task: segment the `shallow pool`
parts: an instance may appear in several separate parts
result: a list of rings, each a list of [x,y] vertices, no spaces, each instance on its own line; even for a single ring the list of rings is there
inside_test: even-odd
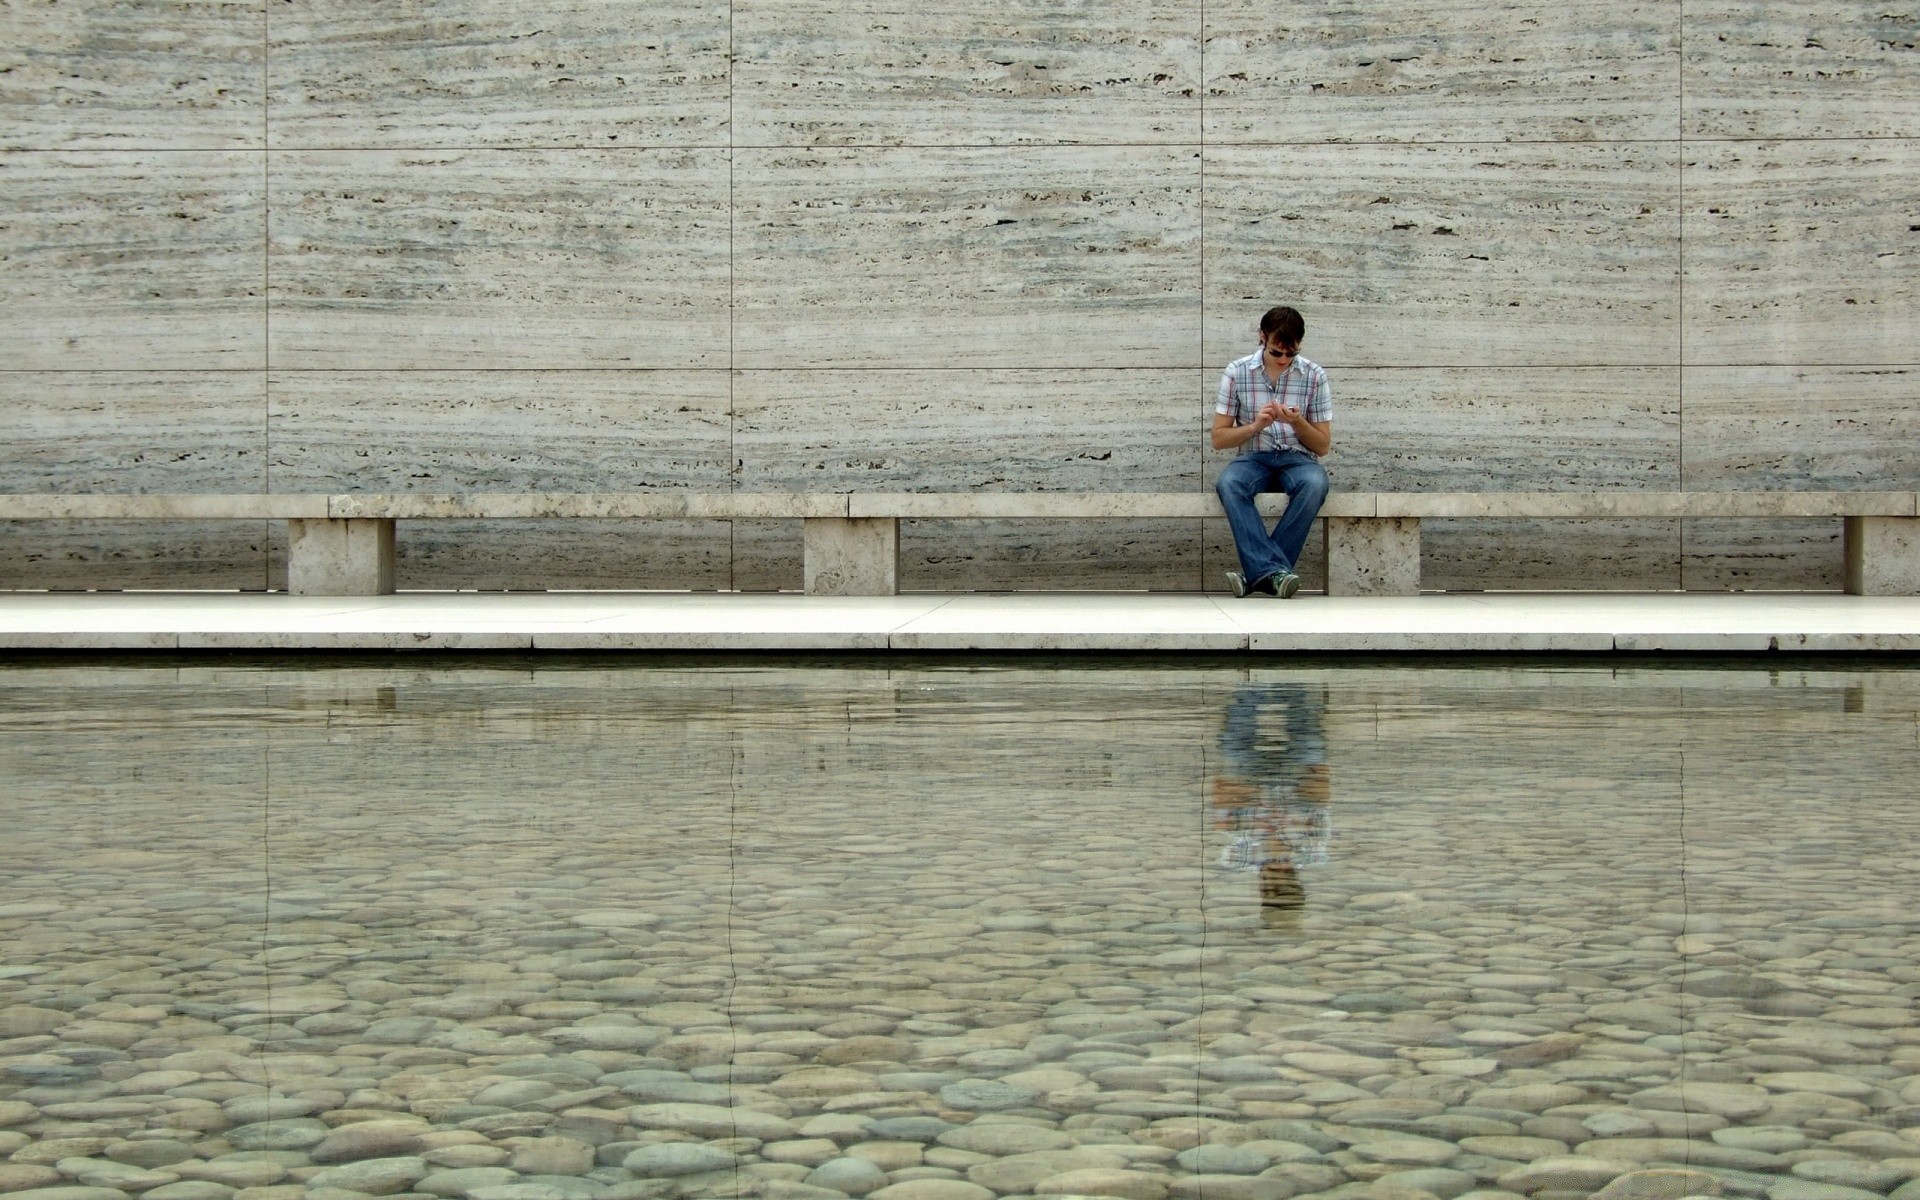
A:
[[[368,1194],[535,1200],[766,1196],[775,1200],[965,1200],[1068,1194],[1166,1200],[1742,1195],[1798,1200],[1920,1196],[1920,804],[1920,670],[1634,665],[1315,666],[1273,670],[1147,664],[333,663],[13,664],[0,672],[0,1190],[35,1200],[346,1200]]]

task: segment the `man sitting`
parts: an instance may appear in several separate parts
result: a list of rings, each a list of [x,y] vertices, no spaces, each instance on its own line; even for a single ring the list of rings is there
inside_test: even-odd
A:
[[[1293,597],[1300,583],[1295,568],[1312,524],[1327,494],[1330,480],[1318,458],[1330,450],[1332,406],[1326,373],[1318,364],[1297,355],[1305,334],[1304,318],[1295,309],[1282,305],[1266,312],[1259,323],[1260,349],[1229,364],[1222,375],[1211,433],[1212,447],[1221,450],[1239,447],[1238,456],[1219,473],[1216,488],[1232,530],[1242,569],[1225,573],[1233,594]],[[1255,496],[1276,490],[1289,496],[1286,511],[1269,532],[1255,507]]]

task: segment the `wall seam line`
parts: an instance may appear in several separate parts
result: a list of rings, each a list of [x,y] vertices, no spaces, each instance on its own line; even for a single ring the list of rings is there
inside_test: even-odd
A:
[[[1676,168],[1677,220],[1676,238],[1677,248],[1677,326],[1676,471],[1679,491],[1686,490],[1685,453],[1686,334],[1687,330],[1686,285],[1686,153],[1687,139],[1686,68],[1686,27],[1685,0],[1679,0],[1676,36],[1677,54],[1677,136],[1678,150]],[[1679,591],[1687,591],[1687,544],[1688,522],[1684,520],[1678,523]]]
[[[262,427],[263,441],[262,488],[267,493],[272,493],[271,350],[272,285],[271,280],[271,79],[271,6],[263,2],[261,11],[262,55],[261,127],[262,197],[262,287],[261,304],[262,326]],[[261,555],[261,584],[263,591],[272,589],[272,522],[262,522]]]
[[[1207,248],[1206,238],[1207,220],[1206,173],[1208,148],[1206,115],[1207,73],[1207,14],[1205,0],[1199,0],[1198,63],[1198,128],[1199,160],[1197,205],[1199,270],[1198,337],[1198,375],[1201,387],[1202,428],[1210,423],[1206,402],[1207,355],[1206,350]],[[1207,591],[1208,564],[1205,520],[1196,521],[1198,549],[1197,563],[1200,576],[1196,589],[1203,594]],[[1197,478],[1203,495],[1206,490],[1205,478],[1208,464],[1208,443],[1196,438],[1195,451],[1198,461]]]
[[[726,206],[728,265],[727,308],[728,332],[727,355],[727,386],[729,449],[727,464],[729,492],[738,493],[740,484],[740,464],[737,446],[737,416],[736,397],[737,375],[737,249],[735,239],[737,223],[736,192],[735,104],[736,56],[735,31],[736,5],[730,0],[727,17],[727,179]],[[728,590],[738,590],[738,522],[728,521]]]

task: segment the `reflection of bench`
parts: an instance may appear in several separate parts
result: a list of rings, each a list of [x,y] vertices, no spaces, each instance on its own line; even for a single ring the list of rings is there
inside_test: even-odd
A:
[[[289,523],[289,590],[299,595],[372,595],[393,591],[394,527],[397,520],[652,519],[802,519],[805,591],[823,595],[892,595],[898,586],[898,524],[901,519],[996,520],[1202,519],[1223,516],[1211,493],[662,493],[626,494],[304,495],[0,495],[0,519],[286,519]],[[1661,518],[1835,519],[1844,521],[1847,593],[1874,595],[1920,595],[1920,512],[1914,492],[1335,493],[1322,509],[1327,535],[1329,594],[1351,596],[1410,595],[1418,593],[1422,518],[1584,519]],[[1278,496],[1262,499],[1275,512],[1285,505]]]

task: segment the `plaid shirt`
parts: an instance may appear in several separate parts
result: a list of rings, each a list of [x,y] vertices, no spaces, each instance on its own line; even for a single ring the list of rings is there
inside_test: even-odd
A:
[[[1325,370],[1312,361],[1297,355],[1276,384],[1270,383],[1263,367],[1263,354],[1259,351],[1228,364],[1221,379],[1215,413],[1232,417],[1235,426],[1251,424],[1261,406],[1277,400],[1284,406],[1299,408],[1308,422],[1323,422],[1332,420],[1332,404]],[[1303,448],[1291,425],[1279,420],[1240,447],[1239,453]]]

